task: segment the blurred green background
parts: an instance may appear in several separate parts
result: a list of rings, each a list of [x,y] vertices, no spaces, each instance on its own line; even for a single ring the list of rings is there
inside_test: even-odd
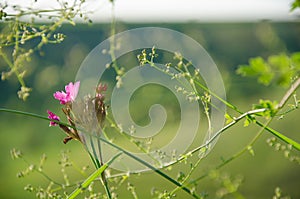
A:
[[[225,84],[228,101],[245,111],[249,110],[260,99],[280,100],[285,91],[283,88],[273,86],[267,87],[259,85],[255,79],[239,77],[235,72],[239,64],[247,64],[250,57],[261,56],[265,57],[283,52],[292,53],[300,50],[300,28],[299,23],[271,23],[265,21],[257,23],[217,23],[161,24],[127,24],[119,23],[115,26],[118,32],[136,27],[155,26],[169,28],[179,31],[197,40],[207,51],[215,61],[223,77]],[[29,86],[33,88],[33,92],[26,102],[19,100],[16,95],[19,86],[15,78],[0,82],[0,101],[1,107],[37,113],[46,116],[47,109],[60,114],[60,106],[52,97],[53,92],[61,90],[66,83],[74,80],[78,68],[85,57],[92,49],[109,36],[110,24],[104,24],[82,25],[78,24],[74,27],[66,25],[59,30],[68,36],[62,44],[48,45],[43,49],[43,55],[37,53],[27,67],[28,74],[26,80]],[[35,174],[21,178],[15,177],[18,172],[26,168],[26,164],[20,160],[11,160],[10,151],[14,147],[21,150],[29,162],[38,163],[42,154],[46,153],[48,158],[44,168],[48,175],[58,180],[63,179],[59,162],[61,151],[71,150],[71,159],[79,166],[90,165],[88,173],[92,172],[93,168],[87,155],[80,144],[73,141],[65,145],[61,142],[65,134],[56,128],[48,128],[48,122],[33,118],[1,112],[0,117],[0,177],[0,198],[34,198],[34,194],[24,191],[23,187],[29,183],[37,187],[47,185],[47,181],[41,175]],[[239,191],[247,198],[271,198],[277,186],[293,198],[300,198],[300,166],[285,159],[282,152],[276,152],[265,142],[271,135],[266,132],[254,146],[255,157],[247,153],[220,170],[231,176],[242,176],[243,181]],[[221,163],[222,158],[226,158],[238,151],[249,142],[259,129],[256,125],[244,128],[242,123],[226,131],[220,138],[214,149],[202,162],[192,177],[200,176],[206,171]],[[128,180],[136,187],[136,191],[140,198],[151,198],[151,191],[153,187],[170,189],[174,186],[154,173],[148,172],[144,175],[134,176]],[[300,136],[299,111],[294,111],[281,120],[275,118],[271,126],[300,143]],[[197,182],[198,191],[208,193],[210,198],[215,198],[219,187],[218,183],[210,178]],[[118,191],[120,198],[133,198],[123,185]],[[189,165],[174,166],[170,174],[175,176],[178,171]],[[189,198],[184,192],[178,191],[178,198]],[[5,70],[2,59],[0,61],[0,70]],[[71,177],[75,179],[80,176],[75,175]]]

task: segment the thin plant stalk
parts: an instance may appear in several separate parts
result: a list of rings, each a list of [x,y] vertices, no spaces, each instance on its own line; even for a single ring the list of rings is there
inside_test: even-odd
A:
[[[104,164],[99,168],[92,174],[76,189],[68,196],[68,199],[74,199],[76,197],[84,190],[100,175],[112,164],[115,159],[119,157],[122,153],[120,152],[113,157],[106,163]]]

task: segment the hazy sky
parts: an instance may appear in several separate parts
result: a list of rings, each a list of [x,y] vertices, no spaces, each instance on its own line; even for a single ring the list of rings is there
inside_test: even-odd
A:
[[[279,21],[294,20],[300,12],[298,11],[291,13],[289,12],[291,4],[293,0],[115,0],[115,15],[117,19],[132,22],[160,22],[193,21],[198,21],[202,22],[209,21],[252,21],[263,20],[265,19]],[[94,20],[92,21],[106,21],[110,20],[112,11],[110,0],[87,0],[86,10],[91,10],[95,13],[89,16]],[[57,7],[57,0],[38,0],[33,6],[47,8],[52,7]],[[20,5],[31,5],[32,0],[9,0],[10,5],[14,2]],[[67,0],[72,2],[75,0]]]
[[[267,19],[276,20],[286,20],[295,17],[289,11],[292,0],[151,0],[147,1],[135,0],[116,0],[116,15],[121,18],[132,21],[142,20],[143,21],[151,20],[156,21],[164,20],[162,21],[183,21],[187,20],[202,21],[243,21]]]

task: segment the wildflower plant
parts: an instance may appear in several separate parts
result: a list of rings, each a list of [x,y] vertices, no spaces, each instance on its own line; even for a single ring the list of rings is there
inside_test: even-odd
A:
[[[60,128],[66,135],[62,143],[66,144],[72,140],[80,143],[88,154],[95,168],[93,173],[76,183],[70,183],[66,170],[74,164],[64,152],[60,162],[64,183],[60,183],[48,176],[43,170],[46,155],[42,157],[39,165],[29,163],[20,151],[13,149],[11,153],[13,158],[23,160],[29,167],[19,173],[20,177],[28,175],[32,172],[38,172],[50,182],[47,188],[26,185],[25,190],[36,193],[37,198],[74,198],[83,194],[88,198],[123,198],[117,190],[124,185],[132,198],[145,198],[138,195],[138,188],[130,180],[132,176],[140,176],[146,171],[152,171],[174,187],[166,188],[155,185],[151,192],[152,198],[175,198],[181,190],[187,198],[206,198],[211,196],[196,185],[206,177],[217,183],[215,198],[223,198],[227,197],[244,198],[239,189],[243,182],[243,176],[234,176],[221,172],[221,168],[246,153],[255,154],[254,145],[265,131],[273,136],[266,142],[277,151],[283,152],[285,158],[299,165],[300,142],[271,127],[271,123],[274,118],[282,118],[289,113],[298,109],[299,103],[296,91],[300,85],[299,70],[300,53],[274,55],[266,59],[260,57],[249,59],[249,65],[241,65],[236,72],[243,76],[257,77],[259,83],[267,86],[273,83],[283,87],[287,90],[278,101],[260,100],[247,111],[243,111],[226,100],[225,90],[221,76],[215,64],[204,48],[192,39],[181,33],[163,28],[149,27],[135,29],[115,34],[95,47],[83,62],[74,81],[67,84],[64,91],[53,92],[53,98],[57,100],[62,108],[61,114],[46,110],[48,116],[42,116],[31,113],[1,108],[1,112],[7,112],[35,117],[49,121],[49,127]],[[203,160],[217,142],[218,137],[243,120],[245,127],[253,125],[260,127],[249,143],[236,153],[224,159],[220,163],[199,175],[195,175]],[[148,123],[143,126],[132,118],[130,110],[131,99],[138,95],[138,88],[148,86],[154,90],[146,91],[141,101],[146,103],[133,103],[138,112],[146,107],[148,111]],[[157,97],[156,86],[163,86],[162,94],[169,90],[173,100],[164,104],[180,108],[179,113],[169,113],[159,105],[147,105],[148,99]],[[134,67],[119,60],[127,56],[134,57]],[[280,188],[276,188],[274,198],[280,198],[282,194]],[[201,125],[200,118],[204,118],[206,129],[200,129]],[[177,121],[168,125],[169,114]],[[182,167],[180,171],[174,174],[172,167]],[[103,189],[95,190],[100,181]],[[86,174],[86,166],[79,172]],[[18,39],[12,43],[18,48]],[[2,10],[1,17],[8,17]],[[178,125],[178,130],[174,130],[174,123]],[[137,117],[141,123],[146,120]],[[298,4],[295,0],[293,8]],[[112,34],[115,31],[112,25]]]
[[[80,86],[80,82],[78,81],[73,84],[72,82],[65,86],[65,91],[58,91],[53,94],[54,98],[60,101],[60,104],[64,105],[62,111],[66,117],[68,125],[60,123],[60,118],[55,114],[48,110],[48,117],[51,121],[49,126],[58,126],[66,133],[67,137],[63,141],[64,144],[66,144],[71,140],[77,140],[82,144],[89,154],[94,164],[97,169],[101,169],[102,177],[102,183],[106,189],[107,195],[111,199],[111,195],[107,183],[103,167],[104,169],[104,164],[102,160],[101,147],[100,141],[97,139],[102,131],[103,126],[106,115],[106,109],[104,101],[105,97],[104,93],[108,87],[100,83],[95,90],[96,95],[93,97],[89,96],[85,96],[83,100],[79,102],[81,106],[82,110],[80,115],[74,115],[72,108],[77,96]],[[79,130],[81,128],[86,128],[89,126],[95,126],[89,119],[94,112],[95,112],[98,124],[96,129],[92,128],[88,128],[89,132],[96,132],[95,137],[92,137]],[[75,194],[79,192],[74,192]],[[90,147],[88,146],[90,143]]]

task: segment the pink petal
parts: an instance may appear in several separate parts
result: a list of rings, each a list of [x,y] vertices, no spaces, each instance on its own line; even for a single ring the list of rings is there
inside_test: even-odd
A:
[[[79,90],[80,82],[78,81],[73,84],[71,81],[67,86],[66,84],[65,89],[66,93],[63,91],[58,91],[53,94],[54,98],[60,101],[60,104],[66,104],[70,102],[74,101],[77,95]]]
[[[67,97],[65,97],[69,100],[67,101],[74,101],[77,96],[79,90],[80,82],[78,81],[73,84],[71,81],[69,84],[65,86],[66,94],[67,92]]]
[[[70,95],[72,99],[73,102],[77,96],[79,90],[80,84],[80,83],[78,80],[76,83],[75,81],[72,91],[71,90]]]
[[[58,116],[52,112],[48,110],[47,109],[48,117],[49,119],[53,120],[60,121],[60,120],[59,116]],[[57,126],[57,123],[53,121],[50,121],[49,127],[50,126]]]
[[[72,91],[73,87],[74,86],[72,82],[71,82],[65,86],[65,90],[68,95],[71,91]]]
[[[53,94],[53,95],[55,99],[59,100],[61,104],[65,104],[69,101],[68,100],[67,98],[68,98],[67,94],[62,91],[60,91],[62,92],[58,91]]]

